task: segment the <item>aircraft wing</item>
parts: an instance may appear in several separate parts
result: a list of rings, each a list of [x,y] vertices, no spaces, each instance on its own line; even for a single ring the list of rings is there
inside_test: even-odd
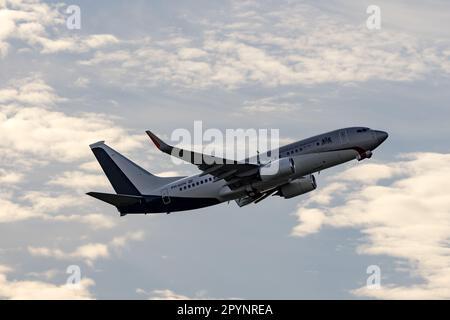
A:
[[[182,149],[168,145],[150,131],[145,131],[158,149],[165,153],[178,158],[195,165],[203,172],[202,175],[205,175],[209,174],[214,176],[216,181],[223,179],[225,180],[231,189],[233,189],[247,184],[255,179],[259,171],[260,165],[252,163],[221,158],[192,151]]]

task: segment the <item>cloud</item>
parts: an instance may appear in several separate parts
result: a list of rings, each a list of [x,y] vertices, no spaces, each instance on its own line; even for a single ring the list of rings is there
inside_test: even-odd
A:
[[[62,112],[33,107],[21,107],[10,105],[8,106],[0,106],[0,133],[3,137],[0,148],[9,149],[22,155],[41,158],[49,160],[65,162],[86,159],[91,155],[88,145],[96,141],[101,137],[105,138],[120,149],[125,150],[140,146],[140,142],[123,129],[117,126],[104,115],[91,113],[78,115],[68,115]]]
[[[191,300],[191,298],[187,297],[188,296],[178,294],[168,289],[164,289],[166,290],[156,290],[152,291],[152,296],[148,299],[153,300]],[[140,293],[143,291],[138,289],[137,292]]]
[[[109,229],[116,226],[116,221],[111,217],[103,214],[95,213],[81,213],[83,207],[78,196],[68,194],[64,194],[49,193],[37,191],[29,191],[20,197],[16,197],[11,193],[0,193],[0,223],[9,223],[32,219],[38,219],[56,222],[76,222],[86,224],[92,229]]]
[[[450,259],[448,253],[448,243],[450,231],[450,198],[447,191],[450,187],[450,154],[428,153],[405,154],[394,162],[383,164],[363,164],[335,176],[329,180],[338,182],[345,185],[341,192],[332,195],[332,200],[320,201],[308,200],[300,205],[296,213],[299,223],[292,231],[292,235],[301,237],[318,232],[322,226],[359,228],[364,235],[365,243],[358,247],[358,254],[387,255],[407,261],[409,274],[421,279],[420,283],[408,285],[382,282],[382,288],[378,290],[362,287],[353,291],[355,295],[392,299],[450,299]],[[381,174],[377,179],[376,174]],[[378,181],[378,185],[372,184]]]
[[[0,104],[13,103],[37,106],[46,106],[53,105],[57,102],[64,101],[64,99],[60,97],[55,93],[54,89],[47,84],[40,78],[37,76],[31,76],[11,82],[10,86],[5,89],[0,89]]]
[[[55,269],[52,269],[41,272],[30,272],[25,275],[27,276],[37,278],[43,278],[47,280],[50,280],[56,277],[60,272],[59,270]]]
[[[288,113],[298,111],[299,107],[300,107],[297,101],[294,101],[299,97],[293,93],[289,93],[284,95],[274,96],[258,99],[245,101],[243,105],[243,111],[244,111],[253,115],[255,114],[268,113],[278,114],[283,113]]]
[[[0,142],[1,158],[0,181],[3,187],[0,197],[0,223],[9,223],[32,219],[38,219],[56,222],[74,222],[86,224],[92,229],[112,229],[116,224],[112,217],[92,212],[88,206],[80,202],[80,196],[72,192],[84,193],[94,187],[109,187],[104,176],[82,171],[62,171],[54,168],[55,163],[68,163],[77,166],[74,162],[93,159],[88,145],[103,137],[122,150],[128,150],[139,147],[143,138],[130,135],[126,130],[115,124],[113,120],[104,114],[82,113],[71,115],[55,110],[58,104],[65,101],[38,74],[18,80],[11,80],[9,86],[0,90],[0,134],[2,138]],[[43,170],[50,168],[49,174],[50,178],[44,182],[38,181],[47,191],[36,191],[28,185],[24,185],[23,180],[33,185],[38,180],[36,173],[37,167]],[[48,191],[57,187],[58,191]],[[98,173],[100,166],[96,164]]]
[[[20,158],[30,158],[63,162],[68,162],[77,160],[88,159],[92,156],[88,146],[101,138],[106,139],[122,150],[128,150],[139,147],[143,138],[131,135],[126,130],[115,124],[113,120],[105,114],[87,113],[82,113],[71,115],[51,109],[52,105],[61,100],[44,81],[33,77],[16,81],[9,87],[0,91],[0,134],[3,138],[0,142],[0,148]]]
[[[107,260],[111,255],[111,249],[113,249],[117,252],[119,252],[131,241],[142,241],[144,238],[144,232],[140,231],[134,231],[126,234],[122,236],[113,238],[109,243],[90,243],[82,245],[69,252],[64,251],[56,248],[40,247],[28,246],[28,252],[33,256],[46,257],[61,260],[80,260],[85,261],[88,265],[92,265],[97,260],[102,258]]]
[[[0,168],[0,183],[5,184],[15,184],[21,182],[25,176],[21,173],[8,171]]]
[[[207,291],[203,290],[197,292],[191,297],[181,294],[175,292],[169,289],[160,289],[154,290],[150,293],[149,293],[139,287],[137,290],[136,288],[136,293],[141,294],[148,296],[150,300],[216,300],[216,298],[212,298],[208,296]],[[227,298],[230,300],[237,300],[240,298]]]
[[[19,41],[19,45],[25,45],[40,49],[42,53],[72,52],[79,53],[118,43],[119,41],[115,36],[108,34],[97,34],[84,37],[80,36],[67,35],[67,29],[65,25],[66,16],[58,10],[63,7],[62,3],[49,4],[36,0],[6,0],[0,8],[0,57],[5,57],[12,45],[12,40]]]
[[[99,258],[109,258],[109,251],[107,245],[99,243],[89,243],[76,248],[73,252],[67,253],[59,249],[52,249],[44,247],[37,247],[29,246],[28,249],[29,253],[34,256],[51,257],[57,259],[61,259],[68,260],[75,259],[86,260],[91,262]]]
[[[93,49],[104,47],[108,45],[120,43],[116,37],[108,34],[98,35],[93,35],[85,38],[75,37],[67,37],[54,40],[46,38],[38,38],[34,40],[43,47],[42,48],[41,52],[49,54],[50,53],[66,52],[79,53],[87,52]]]
[[[93,299],[93,295],[88,289],[95,284],[94,281],[88,278],[83,278],[77,286],[65,284],[61,285],[57,285],[47,282],[40,281],[18,280],[9,281],[7,277],[8,273],[12,272],[11,268],[0,264],[0,297],[4,299],[25,300],[62,300],[85,299]]]
[[[23,206],[12,201],[10,194],[0,194],[0,223],[14,222],[34,218],[43,218],[44,215],[41,212],[33,210],[31,207]]]
[[[110,229],[116,226],[117,222],[110,217],[103,214],[94,213],[90,214],[71,214],[69,215],[65,214],[61,214],[53,217],[52,219],[56,221],[69,222],[75,222],[82,223],[88,225],[91,229],[95,230],[102,229]]]
[[[187,60],[205,57],[209,54],[205,51],[197,48],[183,48],[178,51],[179,58]]]
[[[367,29],[362,23],[350,24],[338,15],[332,15],[308,5],[286,1],[281,5],[273,6],[256,2],[243,6],[234,5],[225,13],[216,12],[214,21],[202,19],[190,20],[201,31],[193,35],[185,35],[167,34],[164,41],[145,39],[116,46],[115,50],[97,51],[92,57],[78,61],[81,66],[91,67],[100,66],[102,70],[101,76],[118,84],[145,86],[167,85],[201,89],[212,87],[225,87],[231,89],[252,85],[271,87],[298,85],[317,85],[329,83],[339,83],[344,84],[374,80],[409,81],[420,79],[433,72],[448,74],[449,67],[448,56],[449,42],[417,38],[412,34],[386,29],[375,32]],[[273,111],[273,107],[266,105],[259,108],[263,111]],[[257,107],[248,106],[252,111]]]
[[[68,171],[70,172],[65,172],[60,175],[56,176],[49,180],[48,184],[63,187],[69,189],[73,189],[78,190],[83,193],[89,190],[99,187],[107,188],[109,185],[104,175],[100,174],[88,174],[84,172],[80,171]]]
[[[145,233],[142,231],[137,231],[135,232],[131,232],[124,235],[123,236],[115,237],[110,241],[111,246],[117,249],[121,249],[125,247],[130,241],[141,241],[145,238]]]
[[[312,208],[302,208],[301,214],[297,214],[299,224],[293,228],[292,233],[293,235],[301,237],[319,231],[325,220],[325,214],[321,210]]]
[[[356,166],[347,170],[342,173],[337,175],[336,178],[337,180],[352,181],[357,181],[361,183],[371,184],[376,183],[380,180],[392,177],[392,176],[400,174],[404,171],[402,167],[392,165],[388,166],[381,164],[371,163],[369,164],[365,164],[362,166]]]

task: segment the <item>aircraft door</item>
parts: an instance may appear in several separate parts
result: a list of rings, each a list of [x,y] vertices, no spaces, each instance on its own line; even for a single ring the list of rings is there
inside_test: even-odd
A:
[[[170,204],[171,200],[169,194],[169,190],[167,189],[163,189],[162,192],[162,198],[163,204],[167,205]]]
[[[340,130],[340,139],[342,144],[347,144],[349,141],[348,134],[346,129],[342,129],[344,130]]]

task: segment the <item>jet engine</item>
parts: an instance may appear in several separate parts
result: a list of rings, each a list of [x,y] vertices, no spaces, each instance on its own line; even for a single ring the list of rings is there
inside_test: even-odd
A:
[[[287,199],[292,198],[305,193],[315,190],[317,186],[315,178],[312,174],[308,176],[293,180],[289,183],[282,186],[277,194]]]
[[[283,158],[272,161],[259,169],[259,174],[260,180],[266,182],[272,180],[277,180],[280,178],[284,178],[289,176],[295,173],[295,164],[293,158]]]

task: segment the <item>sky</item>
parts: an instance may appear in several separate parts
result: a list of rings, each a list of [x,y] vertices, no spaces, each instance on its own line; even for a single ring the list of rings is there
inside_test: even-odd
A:
[[[450,196],[450,125],[450,2],[441,0],[423,1],[288,1],[82,1],[0,0],[0,298],[5,299],[344,299],[450,299]],[[240,208],[233,202],[198,210],[171,214],[119,216],[115,208],[85,195],[89,191],[113,191],[88,146],[101,139],[149,171],[161,175],[190,175],[198,172],[194,165],[175,165],[168,156],[159,152],[147,139],[144,131],[150,129],[168,141],[174,129],[193,130],[194,121],[202,121],[204,128],[231,129],[279,129],[281,141],[294,141],[346,126],[363,126],[386,131],[391,135],[370,160],[354,161],[319,173],[317,191],[287,200],[275,196],[257,204]],[[68,29],[68,5],[80,7],[81,29]],[[381,29],[368,29],[368,5],[380,7]],[[367,286],[371,265],[380,269],[380,287]],[[75,269],[81,281],[76,285],[66,284]]]

